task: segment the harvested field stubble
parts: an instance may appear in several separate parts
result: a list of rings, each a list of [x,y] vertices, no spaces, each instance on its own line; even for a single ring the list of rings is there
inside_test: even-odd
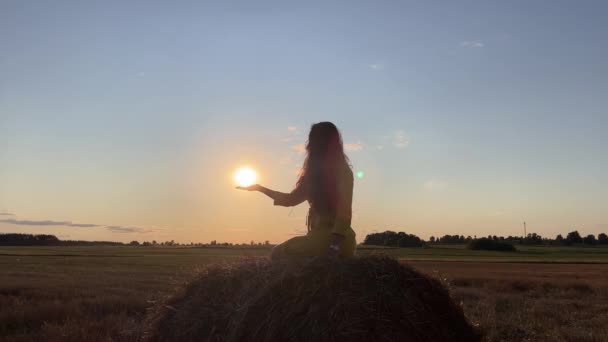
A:
[[[257,259],[211,267],[153,312],[148,323],[145,339],[152,341],[478,341],[480,337],[465,318],[460,307],[453,302],[444,286],[440,282],[388,257],[370,256],[344,260],[315,259],[311,260],[295,260],[278,263]]]

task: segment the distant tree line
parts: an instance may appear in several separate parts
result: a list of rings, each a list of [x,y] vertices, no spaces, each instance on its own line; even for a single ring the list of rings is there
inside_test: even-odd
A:
[[[392,247],[421,247],[427,244],[468,244],[475,240],[481,239],[502,242],[514,245],[558,245],[562,246],[581,245],[608,245],[608,236],[605,232],[597,235],[589,234],[583,237],[578,231],[569,232],[565,238],[560,234],[554,239],[547,238],[535,233],[530,233],[526,237],[518,236],[507,236],[507,237],[492,235],[480,238],[460,235],[445,235],[437,238],[432,235],[427,242],[413,234],[408,234],[404,232],[385,231],[385,232],[367,234],[362,245],[372,245]],[[134,240],[126,244],[121,242],[105,241],[61,240],[54,235],[38,234],[0,233],[0,246],[86,246],[107,245],[118,246],[122,245],[137,246],[183,246],[207,248],[268,248],[273,246],[268,240],[261,242],[238,243],[218,242],[214,240],[208,243],[178,243],[173,240],[158,243],[156,240],[139,242]]]
[[[4,234],[0,233],[0,246],[84,246],[107,245],[124,245],[120,242],[104,241],[93,241],[71,240],[60,240],[55,235],[39,234],[28,234],[10,233]]]
[[[487,240],[506,242],[511,244],[532,245],[560,245],[564,246],[577,245],[608,245],[608,235],[604,233],[601,233],[596,236],[590,233],[583,238],[578,231],[572,231],[567,234],[565,238],[560,234],[553,239],[543,237],[536,233],[531,233],[524,237],[522,236],[508,236],[506,237],[493,235],[489,235],[483,238]],[[466,239],[463,235],[445,235],[441,237],[437,237],[431,236],[428,242],[431,244],[466,244],[474,240],[478,239],[477,236],[472,237],[467,235]]]
[[[543,237],[536,233],[531,233],[526,236],[509,236],[505,237],[501,236],[491,235],[484,237],[457,235],[446,235],[439,237],[431,236],[427,242],[417,236],[403,232],[388,231],[367,234],[362,245],[372,245],[392,247],[421,247],[426,244],[466,244],[477,248],[476,246],[498,246],[493,250],[503,250],[510,249],[510,247],[504,247],[503,243],[510,246],[515,245],[556,245],[560,246],[583,245],[608,245],[608,234],[601,233],[596,236],[592,234],[582,237],[578,231],[573,231],[567,234],[565,238],[560,234],[553,239]],[[481,240],[481,242],[476,242],[472,246],[471,242]],[[497,244],[492,242],[499,242],[502,244]]]
[[[173,240],[164,242],[158,242],[155,240],[150,241],[144,241],[141,243],[137,241],[132,241],[127,245],[134,246],[142,246],[146,247],[151,246],[174,246],[189,247],[212,248],[269,248],[274,245],[267,240],[263,242],[257,242],[251,241],[248,243],[238,243],[218,242],[215,240],[213,240],[208,243],[196,243],[192,242],[188,243],[177,243]]]
[[[261,242],[257,242],[251,241],[247,243],[236,244],[224,242],[218,242],[214,240],[208,243],[178,243],[173,240],[161,242],[154,240],[141,242],[134,240],[128,243],[108,241],[94,241],[72,240],[61,240],[54,235],[42,234],[0,233],[0,246],[96,246],[100,245],[111,246],[123,246],[121,245],[134,246],[177,247],[178,246],[183,247],[220,248],[269,248],[272,246],[268,240]]]

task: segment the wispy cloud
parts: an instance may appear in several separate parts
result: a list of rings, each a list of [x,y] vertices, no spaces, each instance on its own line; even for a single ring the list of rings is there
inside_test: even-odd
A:
[[[302,143],[294,145],[291,148],[299,153],[305,153],[306,151],[305,145]]]
[[[287,132],[287,136],[281,140],[284,142],[291,142],[296,140],[301,141],[300,137],[301,133],[297,126],[293,125],[290,125],[286,127]]]
[[[460,43],[460,46],[464,48],[482,48],[484,47],[484,43],[480,40],[473,40],[471,41],[464,41]]]
[[[73,223],[70,221],[63,221],[41,220],[28,220],[8,219],[4,219],[0,221],[0,222],[5,223],[17,225],[41,226],[58,226],[81,227],[99,227],[100,225],[95,224],[91,224]]]
[[[118,226],[114,225],[111,226],[105,225],[86,223],[74,223],[70,221],[37,220],[30,220],[8,219],[1,219],[0,223],[4,223],[16,225],[35,226],[59,226],[81,228],[88,228],[103,227],[112,232],[119,233],[147,233],[157,231],[157,229],[153,229],[137,227]]]
[[[88,228],[91,227],[99,227],[102,225],[92,224],[85,224],[71,223],[67,226],[74,227]]]
[[[358,142],[356,143],[345,143],[344,146],[345,150],[350,151],[359,151],[363,149],[364,147],[362,143]]]
[[[14,216],[14,214],[7,212],[0,212],[0,216]]]
[[[406,135],[404,131],[400,130],[398,130],[393,133],[392,140],[393,146],[399,149],[404,149],[408,147],[410,142]]]
[[[447,182],[440,180],[435,179],[431,179],[423,183],[423,188],[428,191],[434,191],[441,190],[447,187]]]
[[[384,70],[385,66],[383,64],[377,63],[373,63],[375,64],[369,64],[368,66],[371,70],[378,71]]]
[[[119,226],[106,226],[106,228],[112,232],[117,233],[149,233],[155,231],[154,229],[150,229],[137,227]]]
[[[392,131],[385,135],[379,137],[379,141],[377,141],[375,145],[375,149],[382,150],[388,147],[393,147],[399,149],[405,149],[409,147],[410,143],[410,139],[406,133],[402,129],[398,129]]]

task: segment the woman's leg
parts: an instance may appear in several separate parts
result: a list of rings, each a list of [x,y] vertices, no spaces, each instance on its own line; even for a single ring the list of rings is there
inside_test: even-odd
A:
[[[326,255],[333,236],[329,231],[312,231],[304,236],[295,237],[288,240],[281,244],[274,247],[271,253],[271,259],[274,261],[286,257],[309,257],[322,256]],[[341,247],[340,256],[349,257],[353,256],[355,254],[356,244],[355,233],[351,230],[343,240]]]
[[[309,234],[308,235],[296,237],[290,239],[278,245],[273,248],[270,257],[274,261],[287,257],[311,257],[323,255],[326,252],[330,242],[329,236],[325,238],[316,234]]]
[[[351,257],[355,255],[356,247],[356,235],[352,228],[350,230],[343,240],[341,246],[340,252],[340,256],[347,257]]]

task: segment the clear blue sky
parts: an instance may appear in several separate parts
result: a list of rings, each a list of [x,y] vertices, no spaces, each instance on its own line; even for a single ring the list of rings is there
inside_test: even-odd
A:
[[[3,1],[0,7],[0,232],[55,233],[65,238],[80,239],[208,241],[280,241],[303,230],[305,205],[294,209],[274,208],[266,198],[232,190],[232,170],[246,164],[257,168],[263,185],[290,191],[302,156],[298,151],[312,122],[331,119],[342,130],[354,168],[366,174],[356,182],[353,227],[361,240],[367,232],[387,229],[402,230],[425,237],[440,234],[501,235],[522,234],[522,221],[527,219],[529,230],[550,236],[577,228],[582,233],[608,232],[608,133],[608,3],[602,1],[425,1],[259,2],[208,3],[200,1]]]

